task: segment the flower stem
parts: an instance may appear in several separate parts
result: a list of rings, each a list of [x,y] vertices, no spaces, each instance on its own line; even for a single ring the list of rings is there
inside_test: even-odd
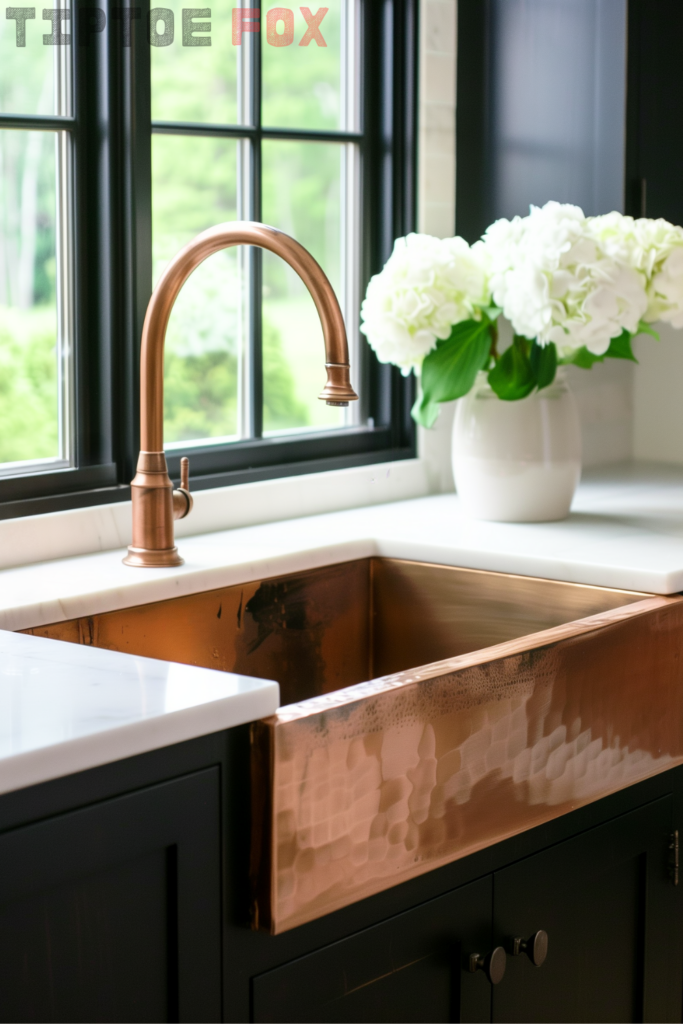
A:
[[[493,360],[494,364],[498,362],[499,356],[497,349],[498,333],[498,329],[497,322],[492,322],[489,326],[489,332],[491,336],[491,341],[490,356]]]

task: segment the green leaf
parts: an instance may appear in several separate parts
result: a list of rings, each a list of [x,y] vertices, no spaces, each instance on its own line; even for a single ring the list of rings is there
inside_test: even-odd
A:
[[[608,350],[603,355],[596,355],[592,353],[585,347],[576,350],[561,360],[562,364],[572,364],[585,369],[590,369],[595,363],[602,362],[607,358],[618,358],[638,362],[632,351],[632,336],[628,331],[624,330],[621,335],[611,340]]]
[[[563,357],[560,361],[562,365],[572,364],[585,369],[589,369],[597,362],[604,362],[605,355],[598,356],[593,354],[586,347],[582,347]]]
[[[487,307],[481,307],[481,312],[489,321],[493,323],[498,319],[502,312],[502,308],[498,307],[494,305]]]
[[[489,356],[491,344],[490,326],[488,322],[471,320],[455,325],[448,339],[437,342],[437,347],[426,356],[422,365],[421,382],[423,397],[422,409],[427,405],[453,400],[463,396],[471,389],[478,371],[484,367]]]
[[[653,329],[652,325],[641,320],[639,323],[636,331],[636,335],[641,334],[646,334],[652,336],[655,340],[660,341],[660,336],[658,332]]]
[[[626,359],[634,362],[638,362],[632,351],[632,335],[625,329],[621,335],[611,340],[610,345],[604,357]]]
[[[555,378],[557,367],[557,352],[555,344],[552,342],[542,347],[535,340],[532,345],[529,359],[531,367],[538,389],[540,390],[550,385]]]
[[[422,392],[416,400],[411,410],[411,414],[414,421],[420,425],[429,429],[434,425],[439,414],[439,405],[431,402]]]
[[[516,337],[510,347],[506,349],[488,375],[488,380],[492,389],[500,399],[508,401],[519,400],[529,395],[536,385],[536,379],[527,353],[528,343],[525,339]]]

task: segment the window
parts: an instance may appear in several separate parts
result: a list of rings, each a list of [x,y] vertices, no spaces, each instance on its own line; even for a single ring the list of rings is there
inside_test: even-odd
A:
[[[71,172],[71,70],[63,47],[55,44],[62,33],[61,11],[51,11],[47,25],[35,25],[35,8],[8,8],[0,36],[0,480],[20,474],[68,468],[74,464],[72,347]]]
[[[308,8],[275,8],[266,15],[266,45],[250,30],[258,23],[240,10],[222,6],[211,8],[211,21],[194,16],[194,46],[173,51],[170,30],[152,32],[152,211],[154,272],[198,232],[224,220],[248,219],[270,223],[299,239],[326,269],[350,325],[357,320],[359,266],[359,94],[356,0],[335,0],[333,8],[318,10],[319,23]],[[341,428],[359,423],[359,409],[331,409],[316,399],[324,383],[322,334],[313,302],[297,275],[273,255],[232,249],[215,255],[197,270],[179,297],[167,334],[165,430],[167,449],[296,432]],[[352,329],[352,365],[357,372],[358,356]],[[173,24],[180,24],[182,8],[173,9]]]
[[[414,0],[329,0],[327,7],[234,7],[225,3],[191,10],[168,0],[164,7],[90,5],[51,13],[43,26],[12,9],[2,26],[0,126],[3,192],[0,209],[0,360],[12,362],[11,386],[0,384],[0,508],[2,517],[127,499],[139,447],[138,366],[142,322],[153,284],[173,254],[203,228],[227,220],[263,220],[292,234],[316,256],[333,284],[346,320],[354,384],[362,400],[343,411],[316,400],[324,382],[324,346],[313,303],[296,275],[272,255],[243,247],[216,254],[196,270],[181,293],[169,324],[165,363],[165,440],[171,476],[178,476],[180,456],[189,454],[194,489],[413,456],[410,382],[375,360],[358,331],[360,300],[370,275],[380,269],[396,237],[414,228],[414,152],[416,12]],[[28,195],[18,214],[11,191]],[[42,37],[51,31],[59,43],[43,46]]]

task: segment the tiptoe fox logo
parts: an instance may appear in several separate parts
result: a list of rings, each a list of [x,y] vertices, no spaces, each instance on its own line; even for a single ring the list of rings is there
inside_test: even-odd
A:
[[[266,43],[277,48],[297,44],[307,48],[313,41],[320,47],[328,47],[320,27],[329,9],[321,6],[315,13],[308,7],[299,7],[306,26],[303,36],[295,41],[295,21],[294,12],[291,8],[277,7],[267,11],[265,18]],[[182,45],[188,47],[211,47],[211,8],[183,8],[182,13]],[[151,10],[147,17],[147,33],[150,44],[159,47],[173,45],[176,36],[175,15],[171,9],[158,7]],[[73,35],[68,30],[71,19],[71,10],[61,9],[42,9],[42,20],[51,23],[51,31],[42,35],[42,44],[48,46],[71,45]],[[262,15],[260,8],[232,8],[232,45],[241,46],[244,33],[261,33]],[[88,6],[79,9],[77,27],[78,44],[87,45],[92,36],[105,31],[107,19],[104,9]],[[133,24],[142,18],[140,7],[112,7],[111,19],[118,24],[120,42],[125,47],[131,47]],[[7,7],[6,19],[15,22],[15,46],[22,48],[27,46],[27,23],[36,20],[36,7]]]

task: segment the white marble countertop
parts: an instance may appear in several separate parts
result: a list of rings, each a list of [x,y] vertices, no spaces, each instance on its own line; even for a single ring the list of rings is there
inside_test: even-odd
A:
[[[269,681],[0,631],[0,794],[234,726],[272,713],[279,704],[279,686]]]
[[[138,569],[122,565],[123,549],[0,570],[0,629],[15,630],[107,611],[376,554],[663,594],[683,591],[683,468],[635,464],[586,473],[567,521],[537,524],[508,524],[471,521],[463,516],[456,494],[434,496],[183,538],[177,543],[186,563],[178,569]]]
[[[124,551],[107,551],[0,571],[0,724],[0,792],[90,767],[266,716],[278,707],[278,687],[274,683],[5,632],[163,599],[376,554],[663,594],[683,591],[683,467],[631,464],[585,474],[569,518],[560,523],[512,524],[474,522],[464,517],[456,495],[440,495],[183,538],[178,543],[186,564],[176,570],[128,568],[121,563]]]

